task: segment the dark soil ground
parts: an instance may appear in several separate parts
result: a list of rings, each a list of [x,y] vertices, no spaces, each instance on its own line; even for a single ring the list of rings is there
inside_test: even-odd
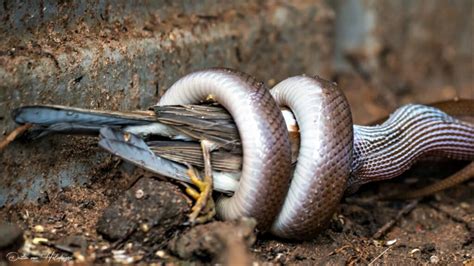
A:
[[[327,229],[310,241],[302,242],[290,242],[267,235],[255,234],[253,220],[226,222],[215,221],[204,225],[190,226],[186,220],[192,201],[183,194],[183,187],[159,177],[154,177],[139,169],[131,170],[116,158],[109,156],[95,169],[97,177],[94,182],[80,187],[72,187],[47,194],[36,204],[18,204],[0,209],[0,221],[14,223],[23,230],[24,243],[20,251],[15,251],[22,241],[21,236],[0,235],[3,255],[11,251],[9,258],[19,264],[25,263],[24,258],[37,258],[56,263],[62,260],[74,260],[78,262],[156,262],[185,263],[190,262],[205,263],[264,264],[268,263],[313,265],[318,264],[391,264],[395,265],[416,264],[474,264],[474,180],[418,201],[382,201],[379,197],[395,191],[405,191],[434,182],[462,168],[468,162],[422,162],[398,179],[363,186],[357,193],[345,197]],[[365,123],[384,116],[401,102],[409,101],[410,97],[387,97],[356,76],[337,78],[352,105],[356,123]],[[92,147],[96,139],[92,138],[86,139],[78,137],[74,139],[80,143],[77,148]],[[395,224],[386,231],[380,231],[383,226],[391,221]],[[437,100],[426,96],[426,102]]]

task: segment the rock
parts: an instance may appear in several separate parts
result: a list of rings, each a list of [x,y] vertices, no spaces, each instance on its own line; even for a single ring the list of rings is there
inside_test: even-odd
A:
[[[149,242],[151,246],[157,243],[162,243],[166,238],[170,230],[185,222],[190,208],[190,204],[188,200],[175,185],[150,178],[144,177],[139,180],[134,186],[127,191],[113,203],[109,207],[105,209],[97,224],[97,232],[103,235],[107,239],[114,241],[127,239],[136,241],[145,245]],[[138,193],[141,197],[136,197]]]
[[[2,260],[8,253],[17,251],[24,243],[23,232],[16,224],[0,222],[0,260]]]
[[[440,260],[438,256],[434,255],[430,257],[430,262],[431,264],[435,264],[439,263]]]
[[[248,250],[250,246],[254,243],[256,238],[254,232],[256,221],[253,219],[243,219],[233,222],[214,222],[207,224],[197,226],[178,236],[171,240],[169,244],[169,249],[178,256],[183,259],[192,260],[199,260],[205,262],[209,262],[213,264],[236,265],[250,265],[251,262]]]

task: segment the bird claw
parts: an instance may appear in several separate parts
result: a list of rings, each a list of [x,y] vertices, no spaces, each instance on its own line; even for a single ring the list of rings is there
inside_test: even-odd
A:
[[[205,174],[204,179],[201,179],[199,175],[194,168],[189,164],[187,173],[190,178],[192,183],[199,189],[197,190],[189,186],[186,186],[186,193],[192,198],[196,201],[189,215],[189,221],[193,224],[199,224],[204,223],[212,219],[215,215],[215,205],[214,201],[212,197],[212,186],[213,182],[211,165],[210,160],[210,153],[211,145],[206,140],[201,141],[201,146],[203,153],[205,169]]]

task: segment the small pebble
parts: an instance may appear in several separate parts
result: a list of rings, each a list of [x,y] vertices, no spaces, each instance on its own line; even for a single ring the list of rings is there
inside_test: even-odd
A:
[[[176,39],[176,35],[175,37],[174,33],[170,32],[172,33],[169,33],[169,38],[171,41],[175,41]]]
[[[167,257],[166,256],[166,252],[162,250],[157,250],[159,251],[156,251],[155,255],[161,258]]]
[[[430,263],[435,264],[437,264],[439,262],[439,258],[435,255],[434,255],[430,257]]]
[[[421,252],[421,250],[417,248],[414,249],[409,252],[410,255],[413,255],[414,253]]]
[[[149,230],[150,229],[148,224],[144,223],[142,224],[140,224],[140,229],[145,233],[147,233]]]
[[[44,227],[40,225],[36,225],[35,227],[34,225],[34,231],[38,233],[40,233],[44,232]]]
[[[136,190],[135,194],[135,198],[140,199],[144,196],[144,191],[141,189],[137,189],[139,190]]]
[[[397,241],[397,239],[392,239],[394,240],[390,240],[386,242],[386,246],[390,246],[396,243]]]
[[[466,210],[470,208],[470,204],[466,202],[462,202],[461,201],[460,206],[462,209],[466,209]]]

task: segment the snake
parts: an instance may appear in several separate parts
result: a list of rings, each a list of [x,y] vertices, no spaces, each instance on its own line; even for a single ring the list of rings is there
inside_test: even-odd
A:
[[[162,97],[157,105],[173,105],[196,104],[211,98],[225,107],[233,117],[242,140],[243,152],[242,174],[239,187],[231,198],[220,198],[217,204],[217,211],[224,220],[244,216],[250,216],[256,219],[261,229],[267,229],[276,236],[288,239],[300,239],[311,238],[325,227],[336,210],[347,187],[355,187],[374,180],[388,179],[401,174],[420,158],[424,156],[444,156],[457,159],[474,160],[474,126],[454,118],[436,108],[414,104],[407,105],[399,109],[383,124],[376,126],[359,126],[353,125],[349,103],[337,85],[318,77],[301,76],[291,77],[275,85],[269,93],[267,89],[248,75],[229,70],[215,69],[191,73],[176,82]],[[291,157],[280,106],[289,108],[297,121],[300,134],[300,147],[296,166],[291,177],[289,173]]]
[[[410,104],[400,107],[385,122],[371,126],[353,125],[350,105],[341,89],[334,83],[317,76],[300,75],[288,78],[275,85],[271,90],[250,75],[235,70],[219,68],[196,71],[182,77],[169,88],[158,102],[158,106],[199,104],[211,100],[223,106],[232,116],[240,136],[243,154],[241,177],[238,183],[215,183],[224,177],[214,176],[215,187],[222,191],[234,191],[233,196],[221,195],[217,200],[216,209],[219,216],[226,221],[242,217],[252,217],[256,219],[258,229],[285,239],[309,239],[325,228],[336,211],[343,196],[348,191],[354,191],[364,183],[392,178],[404,172],[420,159],[443,156],[454,159],[474,160],[474,125],[451,116],[466,114],[474,115],[473,101],[466,101],[451,108],[449,104],[436,107],[417,104]],[[128,144],[137,143],[141,151],[134,150],[141,158],[128,160],[155,172],[184,179],[185,168],[154,156],[140,139],[132,136],[124,147],[117,147],[123,140],[122,136],[111,131],[101,130],[101,134],[109,137],[98,142],[100,146],[126,159],[126,151],[121,152]],[[116,113],[104,118],[95,118],[102,125],[111,121],[116,125],[137,124],[129,126],[128,131],[134,133],[163,130],[163,126],[153,122],[153,115],[146,114],[145,119],[135,119],[137,114],[125,119],[122,114]],[[14,111],[17,123],[24,123],[34,120],[28,116],[34,114],[49,121],[51,116],[34,107],[29,114],[25,109]],[[299,147],[296,164],[292,166],[290,133],[299,132]],[[72,109],[77,117],[66,115],[55,109],[56,120],[79,119],[79,113],[91,115],[87,112]],[[80,130],[91,130],[91,125],[81,126]],[[167,128],[168,136],[179,134]],[[473,172],[462,173],[464,179]]]

